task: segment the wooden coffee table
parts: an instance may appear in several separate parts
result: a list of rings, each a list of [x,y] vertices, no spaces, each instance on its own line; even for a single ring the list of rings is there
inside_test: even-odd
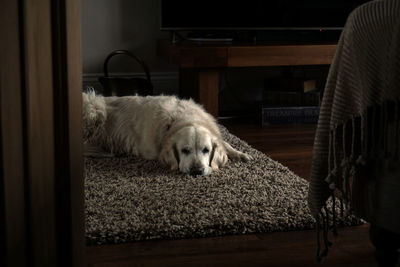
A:
[[[179,66],[180,82],[179,93],[181,97],[191,97],[203,105],[207,111],[216,117],[218,116],[218,103],[219,71],[224,68],[247,67],[286,66],[311,65],[329,65],[333,58],[336,48],[336,43],[329,44],[291,43],[220,43],[184,41],[176,44],[171,43],[169,40],[158,40],[157,51],[159,56],[169,62]]]

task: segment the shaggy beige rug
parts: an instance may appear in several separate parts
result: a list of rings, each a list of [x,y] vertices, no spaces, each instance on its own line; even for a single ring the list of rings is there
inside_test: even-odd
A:
[[[230,161],[225,167],[207,177],[201,176],[194,177],[177,172],[171,172],[168,167],[162,165],[157,161],[150,161],[135,157],[85,158],[86,239],[88,244],[118,243],[132,241],[152,239],[176,239],[225,235],[309,229],[314,227],[314,222],[307,205],[308,182],[296,175],[284,166],[251,147],[247,143],[232,135],[223,126],[221,128],[223,136],[232,146],[253,156],[254,160],[246,163]],[[352,219],[341,223],[352,224]]]

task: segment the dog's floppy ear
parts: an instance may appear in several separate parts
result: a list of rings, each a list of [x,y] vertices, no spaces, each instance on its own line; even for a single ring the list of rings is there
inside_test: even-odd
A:
[[[225,165],[228,159],[224,146],[218,141],[220,140],[214,139],[212,143],[213,145],[212,150],[210,156],[210,161],[209,166],[214,170],[218,170],[220,166],[221,166]]]
[[[172,171],[178,169],[180,160],[179,155],[176,144],[171,143],[173,142],[168,142],[168,143],[164,145],[160,153],[159,160],[160,158],[160,161],[170,166]]]

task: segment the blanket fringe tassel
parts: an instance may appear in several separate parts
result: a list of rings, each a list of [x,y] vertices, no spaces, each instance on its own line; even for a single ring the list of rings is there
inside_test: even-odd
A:
[[[400,142],[398,136],[400,136],[400,100],[394,101],[387,101],[375,106],[369,108],[358,117],[354,117],[331,128],[329,139],[328,166],[328,174],[325,180],[328,184],[331,194],[330,198],[332,203],[331,212],[328,210],[326,202],[316,217],[317,245],[317,262],[321,262],[323,258],[327,256],[329,248],[332,244],[328,238],[328,233],[331,229],[335,236],[338,235],[338,221],[336,208],[337,204],[336,198],[340,200],[340,217],[344,218],[350,214],[354,213],[354,209],[364,205],[372,205],[364,210],[369,212],[373,210],[373,201],[364,202],[353,188],[354,184],[358,182],[357,179],[363,179],[361,174],[363,168],[368,165],[367,163],[377,158],[381,158],[398,160],[400,153]],[[362,218],[368,220],[370,215],[355,213]],[[332,222],[330,222],[330,213],[332,217]],[[321,247],[321,240],[323,244],[323,250]]]

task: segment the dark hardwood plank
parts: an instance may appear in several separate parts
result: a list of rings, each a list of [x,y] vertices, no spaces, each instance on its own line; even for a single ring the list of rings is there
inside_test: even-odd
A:
[[[315,124],[274,125],[262,126],[250,119],[233,120],[230,119],[226,120],[221,120],[220,123],[228,128],[231,133],[246,141],[253,147],[286,166],[302,178],[309,180],[309,178],[312,156],[312,150],[316,128]]]
[[[315,234],[314,230],[283,232],[257,235],[230,236],[210,238],[174,240],[159,240],[113,245],[93,246],[87,248],[87,260],[90,266],[96,267],[105,266],[212,266],[233,266],[319,266],[315,259]],[[375,266],[372,246],[368,241],[368,225],[341,229],[339,237],[332,239],[335,245],[331,249],[328,256],[323,262],[325,266]]]

